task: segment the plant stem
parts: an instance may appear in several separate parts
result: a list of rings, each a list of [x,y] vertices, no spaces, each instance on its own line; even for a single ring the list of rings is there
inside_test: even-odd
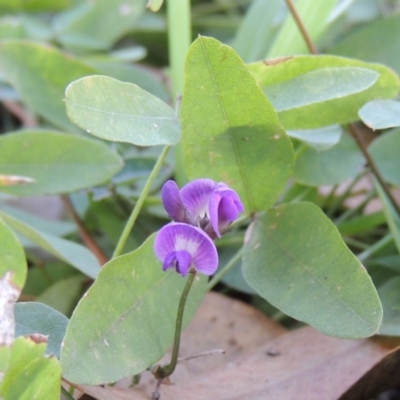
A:
[[[393,235],[389,232],[387,235],[383,237],[377,242],[361,253],[357,255],[357,259],[358,258],[360,262],[364,262],[374,254],[379,251],[393,241]]]
[[[207,291],[211,290],[222,278],[225,275],[229,272],[240,259],[242,256],[244,248],[242,246],[239,250],[229,261],[221,270],[217,272],[210,281],[207,286]]]
[[[173,349],[170,363],[166,365],[159,368],[156,372],[156,377],[160,379],[166,378],[171,375],[174,371],[176,367],[178,359],[179,350],[181,333],[182,327],[183,317],[185,305],[190,289],[194,280],[196,276],[196,272],[190,272],[185,286],[182,293],[179,304],[178,309],[175,328],[175,333],[174,338]]]
[[[305,41],[310,53],[313,54],[317,54],[317,52],[316,48],[313,43],[311,38],[309,35],[307,30],[302,21],[300,16],[297,11],[292,1],[293,0],[285,0],[288,8],[289,8],[290,12],[296,23]]]
[[[63,395],[66,400],[75,400],[73,396],[61,385],[61,391]]]
[[[372,174],[374,175],[381,185],[385,193],[388,197],[393,205],[399,217],[400,217],[400,207],[394,198],[387,185],[384,181],[374,161],[368,152],[367,148],[364,143],[361,139],[357,130],[354,124],[348,124],[350,133],[355,140],[360,150],[364,156],[370,169]],[[308,33],[306,28],[303,23],[292,1],[293,0],[285,0],[288,7],[304,39],[311,54],[317,54],[317,51]]]
[[[116,247],[112,258],[119,256],[122,252],[127,239],[133,227],[148,194],[152,184],[154,180],[158,174],[168,153],[170,146],[165,146],[160,155],[145,185],[128,220],[126,224],[119,240]]]
[[[101,265],[104,265],[108,261],[108,257],[102,250],[92,237],[84,224],[82,220],[76,211],[70,198],[68,195],[60,195],[64,205],[71,215],[78,228],[81,237],[83,241],[88,248],[95,256]]]

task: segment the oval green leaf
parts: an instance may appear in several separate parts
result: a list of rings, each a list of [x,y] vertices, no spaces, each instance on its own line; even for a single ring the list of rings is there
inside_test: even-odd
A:
[[[27,274],[27,265],[24,250],[17,237],[13,231],[9,227],[0,216],[0,240],[2,251],[1,249],[0,266],[0,279],[10,270],[13,274],[11,281],[22,290],[23,286],[24,286]]]
[[[0,217],[4,219],[12,228],[51,254],[58,258],[75,267],[89,277],[96,278],[97,275],[100,269],[100,265],[94,255],[84,247],[76,243],[52,235],[34,228],[11,216],[0,211]]]
[[[138,374],[161,358],[172,343],[179,300],[186,280],[172,270],[163,273],[160,262],[155,258],[153,247],[155,235],[153,235],[137,250],[112,260],[103,267],[97,280],[80,301],[70,320],[61,353],[61,364],[65,378],[74,383],[95,385],[107,382],[114,382],[126,376]],[[194,314],[204,295],[206,280],[204,276],[194,282],[185,308],[184,325],[188,323]]]
[[[258,293],[273,305],[294,318],[305,322],[326,334],[343,338],[361,338],[370,336],[377,332],[382,319],[382,308],[375,288],[365,269],[343,242],[337,229],[318,207],[311,203],[296,203],[277,207],[260,216],[250,228],[243,258],[243,271],[246,280]]]
[[[46,354],[53,355],[59,358],[59,354],[61,345],[66,329],[69,320],[62,314],[50,307],[44,304],[35,302],[20,302],[15,304],[14,310],[15,314],[15,337],[37,333],[48,336]]]
[[[318,151],[326,150],[334,146],[339,142],[343,132],[343,129],[338,125],[332,125],[326,127],[308,130],[287,131],[287,133],[290,137],[298,140],[302,142],[308,146],[313,148]]]
[[[118,142],[127,142],[138,146],[171,145],[177,144],[180,139],[180,129],[179,122],[174,111],[168,105],[133,83],[125,83],[106,76],[91,76],[79,80],[69,85],[66,91],[66,102],[67,112],[70,119],[88,132],[103,139]]]
[[[29,196],[70,192],[97,185],[106,181],[116,174],[122,167],[123,163],[121,158],[105,144],[78,136],[68,135],[50,131],[22,131],[9,133],[0,137],[0,173],[7,175],[25,176],[34,180],[33,182],[14,186],[0,186],[1,191],[20,196]]]
[[[54,48],[34,43],[19,41],[7,41],[0,44],[0,69],[7,79],[18,91],[26,103],[36,112],[61,129],[74,132],[79,131],[75,125],[70,122],[66,114],[63,99],[65,89],[69,83],[84,76],[95,74],[97,71],[71,56],[66,55]]]
[[[362,107],[359,111],[359,115],[363,122],[373,130],[380,129],[385,129],[400,126],[400,102],[391,100],[377,100],[368,103]]]
[[[285,186],[292,169],[293,151],[291,143],[280,124],[276,113],[261,91],[254,79],[233,49],[211,38],[200,37],[191,45],[186,62],[186,77],[181,111],[182,123],[182,140],[184,149],[186,171],[191,179],[208,177],[228,184],[238,192],[245,204],[246,212],[269,209]]]
[[[370,153],[377,165],[379,170],[387,182],[400,187],[400,159],[399,155],[400,143],[400,129],[395,129],[382,135],[375,140],[373,142],[369,148]]]
[[[358,110],[369,101],[377,99],[389,99],[396,96],[400,88],[399,78],[392,70],[382,65],[368,63],[353,59],[327,55],[317,56],[296,56],[251,64],[248,67],[267,94],[269,86],[274,86],[276,95],[280,96],[278,88],[293,85],[289,82],[312,72],[325,69],[357,68],[370,70],[380,74],[376,82],[365,90],[349,93],[343,97],[327,99],[313,104],[306,104],[300,107],[284,110],[278,113],[280,120],[286,129],[311,129],[336,124],[345,124],[359,119]],[[319,90],[319,81],[311,83],[313,90]]]

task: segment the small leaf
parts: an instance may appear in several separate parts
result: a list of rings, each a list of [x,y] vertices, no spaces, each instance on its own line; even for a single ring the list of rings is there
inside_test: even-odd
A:
[[[154,234],[137,250],[112,260],[103,267],[97,280],[80,301],[70,320],[61,353],[61,364],[65,378],[74,383],[94,385],[107,382],[113,382],[129,375],[138,374],[162,357],[172,342],[178,305],[185,281],[179,274],[171,270],[163,272],[160,263],[154,255]],[[205,291],[206,279],[202,277],[194,283],[190,292],[184,315],[185,326],[195,313]],[[100,318],[92,318],[96,314]]]
[[[104,76],[91,76],[79,80],[69,85],[66,91],[66,103],[68,116],[78,125],[90,133],[103,139],[120,142],[126,142],[140,146],[167,145],[178,144],[180,137],[180,130],[179,123],[174,111],[166,104],[134,84],[121,82],[115,79]]]
[[[299,140],[308,146],[313,148],[318,151],[326,150],[332,147],[337,144],[340,140],[343,130],[340,125],[334,125],[317,129],[307,130],[287,131],[287,134],[291,137]]]
[[[11,282],[22,290],[23,286],[24,286],[27,274],[27,265],[24,251],[16,235],[0,217],[0,241],[1,245],[0,270],[0,278],[4,276],[9,271],[13,273],[11,280]]]
[[[400,102],[391,100],[376,100],[368,103],[363,106],[359,111],[359,115],[362,121],[373,130],[381,129],[385,129],[400,126]]]
[[[100,266],[95,256],[84,247],[76,243],[52,235],[33,228],[19,220],[10,216],[0,211],[0,217],[15,230],[51,254],[60,259],[73,266],[85,274],[90,277],[95,278],[100,270]]]
[[[186,62],[186,77],[181,111],[182,121],[182,139],[185,156],[185,169],[191,179],[208,177],[228,184],[238,192],[245,205],[246,212],[268,209],[274,202],[284,187],[292,169],[293,151],[290,141],[281,126],[272,105],[268,102],[252,76],[233,49],[211,38],[200,37],[191,45]],[[268,181],[268,185],[261,184]]]
[[[49,358],[43,357],[46,347],[46,343],[35,343],[32,339],[21,337],[14,341],[9,366],[3,381],[0,385],[0,393],[6,399],[30,400],[35,399],[60,400],[61,370],[57,359],[53,357]]]
[[[246,280],[258,293],[273,305],[294,318],[305,322],[329,335],[345,338],[359,338],[371,336],[378,331],[382,318],[382,308],[375,288],[365,269],[343,242],[337,229],[318,207],[311,203],[284,204],[271,210],[259,218],[249,230],[249,239],[246,245],[243,260],[243,271]]]
[[[55,48],[31,42],[17,41],[6,41],[0,44],[0,69],[12,86],[15,87],[26,103],[36,112],[61,129],[74,132],[79,131],[69,120],[66,114],[63,99],[66,86],[71,82],[84,76],[96,74],[96,70],[69,55],[64,54]]]
[[[13,186],[0,186],[0,191],[21,196],[29,196],[69,192],[97,185],[106,181],[116,174],[122,167],[122,159],[106,145],[100,142],[77,136],[62,134],[54,131],[22,131],[9,133],[0,137],[0,172],[7,174],[24,176],[27,172],[32,182]]]
[[[49,336],[47,345],[46,354],[52,354],[59,358],[60,347],[67,327],[68,319],[63,315],[45,304],[34,302],[20,302],[15,305],[15,320],[16,324],[15,329],[15,337],[38,333]]]
[[[297,152],[294,173],[294,179],[299,183],[309,186],[333,185],[343,182],[348,179],[356,176],[362,169],[365,162],[363,157],[353,139],[347,135],[343,135],[339,143],[332,148],[322,152],[319,152],[314,149],[305,146]]]
[[[290,89],[292,80],[297,80],[305,76],[313,76],[308,74],[326,69],[337,70],[344,68],[370,70],[379,74],[377,81],[367,89],[357,92],[349,93],[344,97],[326,99],[325,101],[285,110],[278,113],[281,121],[286,129],[311,129],[336,124],[342,124],[359,120],[358,111],[366,102],[379,98],[383,99],[395,97],[400,89],[399,79],[393,71],[383,65],[367,63],[357,60],[328,55],[313,56],[296,56],[251,64],[248,67],[266,93],[268,93],[268,87],[273,86],[275,95],[280,96],[278,88],[287,85]],[[307,90],[319,90],[319,82],[310,82],[311,87]],[[279,100],[281,104],[285,100]],[[321,97],[325,94],[320,92]]]
[[[363,68],[353,67],[340,67],[338,68],[326,68],[312,71],[296,77],[288,81],[271,85],[265,88],[265,92],[268,98],[278,112],[309,106],[313,104],[326,102],[330,100],[343,98],[352,94],[361,92],[372,86],[377,80],[379,76],[377,72]]]
[[[380,136],[374,140],[369,148],[370,155],[372,156],[385,180],[390,183],[399,187],[400,187],[400,159],[399,155],[400,141],[400,129],[395,129]]]
[[[383,335],[394,336],[400,336],[400,276],[397,276],[390,279],[384,284],[378,288],[379,297],[381,299],[384,312],[383,317],[382,324],[379,330],[379,334]]]

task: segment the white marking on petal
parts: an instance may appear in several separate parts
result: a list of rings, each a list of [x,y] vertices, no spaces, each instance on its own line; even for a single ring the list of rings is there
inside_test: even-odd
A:
[[[186,237],[182,235],[178,235],[175,239],[175,251],[185,250],[193,257],[196,253],[200,245],[201,244],[197,241],[193,239],[189,239]]]

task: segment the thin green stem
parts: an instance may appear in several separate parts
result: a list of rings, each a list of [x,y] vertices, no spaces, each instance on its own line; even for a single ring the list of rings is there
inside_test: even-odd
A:
[[[154,180],[158,174],[162,166],[170,148],[170,146],[165,146],[160,155],[145,185],[127,222],[121,235],[114,252],[113,257],[114,258],[118,256],[122,253],[124,246],[131,231],[139,214],[148,194],[152,184]]]
[[[193,283],[196,276],[196,272],[190,272],[185,286],[182,293],[179,304],[178,309],[176,321],[174,340],[172,354],[170,363],[166,365],[159,368],[158,369],[155,374],[158,379],[162,379],[167,377],[171,375],[174,371],[176,367],[178,359],[179,350],[184,310],[187,298],[191,287]]]
[[[241,247],[239,250],[229,261],[222,269],[215,274],[208,284],[207,289],[207,290],[211,290],[222,278],[224,276],[229,272],[240,259],[241,258],[243,253],[244,247]]]
[[[61,385],[61,391],[63,395],[66,400],[75,400],[73,396]]]
[[[383,237],[377,242],[371,246],[361,253],[357,255],[357,258],[362,262],[366,261],[366,260],[389,244],[389,243],[393,241],[393,234],[389,233]]]

